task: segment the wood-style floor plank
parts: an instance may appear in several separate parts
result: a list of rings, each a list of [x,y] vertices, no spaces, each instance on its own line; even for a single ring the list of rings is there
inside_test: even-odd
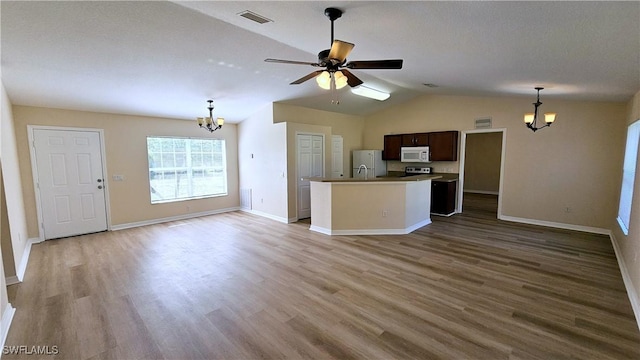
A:
[[[433,223],[405,236],[328,236],[309,231],[309,221],[286,225],[246,213],[236,212],[125,230],[54,240],[34,245],[24,282],[9,287],[10,302],[17,310],[7,340],[7,346],[58,346],[59,355],[5,354],[2,359],[258,359],[640,359],[640,335],[609,238],[605,236],[496,221],[497,197],[465,194],[464,214],[433,218]]]

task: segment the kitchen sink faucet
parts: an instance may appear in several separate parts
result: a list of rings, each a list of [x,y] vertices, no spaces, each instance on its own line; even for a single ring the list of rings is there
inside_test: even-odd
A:
[[[364,180],[367,180],[368,176],[368,170],[366,166],[367,165],[361,164],[358,169],[358,174],[360,174],[362,170],[363,166],[365,171]]]

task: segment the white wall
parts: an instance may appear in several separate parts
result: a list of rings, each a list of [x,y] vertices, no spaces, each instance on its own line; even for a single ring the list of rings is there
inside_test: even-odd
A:
[[[273,108],[270,104],[243,121],[238,126],[238,151],[240,192],[246,189],[251,189],[252,195],[252,212],[264,216],[283,222],[288,222],[287,199],[287,142],[286,123],[273,124]]]

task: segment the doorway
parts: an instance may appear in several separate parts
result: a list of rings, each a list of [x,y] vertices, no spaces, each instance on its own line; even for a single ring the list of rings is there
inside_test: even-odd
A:
[[[108,229],[106,185],[105,179],[103,135],[101,130],[89,129],[77,129],[29,126],[29,134],[31,146],[32,169],[41,237],[45,240],[104,231]]]
[[[324,135],[308,134],[297,134],[296,138],[297,148],[297,220],[311,217],[310,194],[310,177],[324,177]]]
[[[460,170],[459,181],[457,212],[462,213],[464,209],[463,205],[472,207],[477,210],[494,219],[500,217],[502,206],[502,195],[506,141],[506,129],[482,129],[482,130],[462,131]]]

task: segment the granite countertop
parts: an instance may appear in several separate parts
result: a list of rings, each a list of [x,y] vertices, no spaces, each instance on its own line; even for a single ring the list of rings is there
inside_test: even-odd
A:
[[[349,182],[356,183],[354,182],[369,183],[392,182],[409,182],[431,180],[439,179],[442,177],[440,175],[431,174],[427,175],[420,175],[405,177],[394,176],[390,176],[370,178],[366,180],[358,178],[343,178],[339,179],[329,178],[309,178],[309,181],[322,182],[338,182],[340,183]]]

